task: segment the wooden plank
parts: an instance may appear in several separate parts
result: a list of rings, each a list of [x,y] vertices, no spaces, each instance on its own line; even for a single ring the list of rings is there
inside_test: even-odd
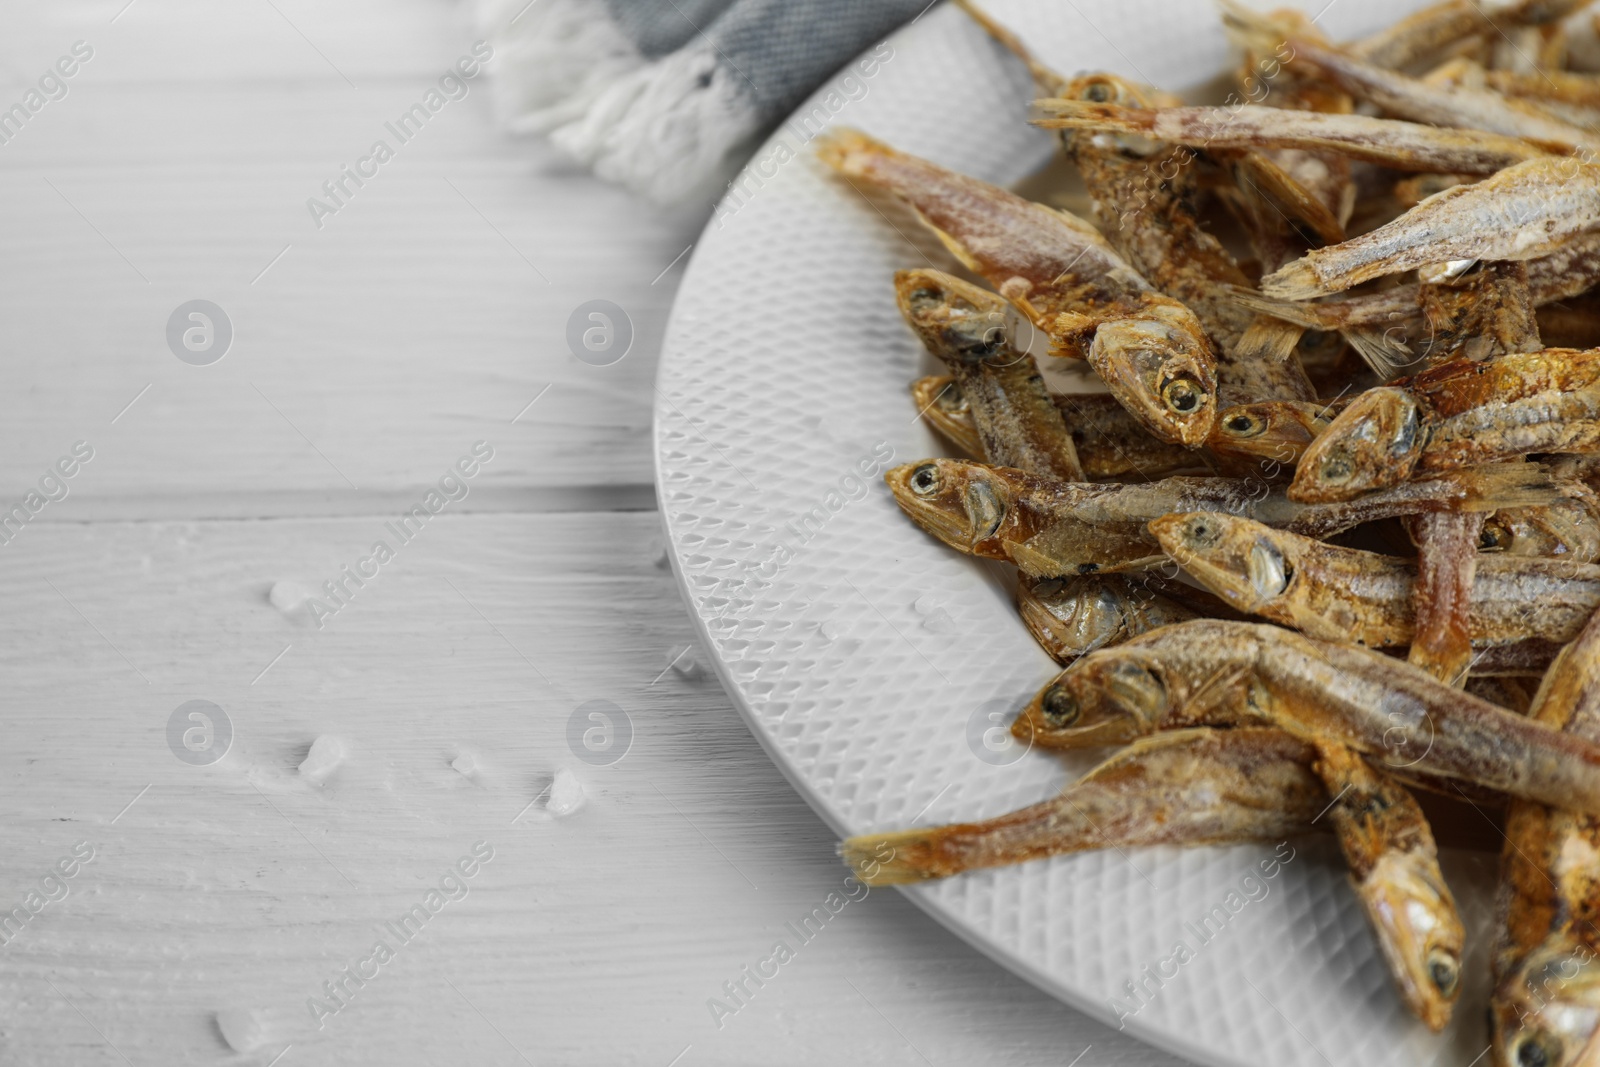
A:
[[[225,1055],[212,1013],[236,1005],[265,1012],[271,1037],[258,1053],[228,1061],[263,1064],[292,1044],[281,1064],[522,1062],[666,1064],[689,1045],[681,1064],[776,1062],[1067,1062],[1092,1043],[1094,1064],[1171,1062],[1063,1007],[985,960],[893,892],[850,903],[806,945],[785,929],[845,887],[832,838],[761,751],[712,678],[687,680],[665,663],[692,639],[672,575],[661,567],[655,515],[442,516],[431,524],[320,630],[288,620],[265,601],[270,582],[290,577],[312,586],[388,534],[380,517],[285,521],[63,524],[0,551],[8,608],[0,617],[0,661],[13,721],[0,760],[0,805],[8,814],[0,909],[16,907],[78,840],[91,841],[97,854],[0,952],[0,992],[10,1023],[0,1038],[0,1062],[108,1063],[196,1063]],[[237,729],[230,752],[210,767],[179,762],[165,738],[171,712],[193,698],[215,701]],[[577,759],[566,738],[572,710],[592,698],[612,701],[632,717],[633,746],[619,763],[594,767]],[[481,839],[495,855],[411,942],[401,944],[387,929]],[[306,1002],[385,937],[396,956],[318,1030]],[[784,937],[797,956],[718,1029],[706,1004]],[[295,769],[321,735],[344,738],[350,758],[322,788],[307,785]],[[562,767],[580,776],[589,800],[577,814],[555,820],[536,803],[540,791]],[[465,751],[481,768],[473,781],[450,766]]]
[[[22,492],[41,467],[79,438],[96,444],[102,459],[53,518],[202,516],[248,472],[251,492],[302,498],[287,513],[359,512],[430,481],[466,444],[485,438],[503,447],[482,495],[526,500],[531,489],[648,485],[653,480],[648,442],[657,349],[677,277],[709,207],[665,213],[580,173],[539,142],[512,142],[495,129],[485,84],[445,108],[404,145],[384,127],[426,92],[438,72],[474,39],[470,26],[441,33],[438,9],[413,10],[378,40],[405,36],[404,63],[352,64],[359,90],[334,77],[264,79],[290,47],[267,21],[202,18],[185,39],[214,77],[223,74],[201,30],[227,31],[231,80],[201,80],[175,60],[171,41],[141,55],[142,36],[102,45],[63,99],[47,105],[0,153],[0,221],[7,235],[0,276],[0,497]],[[181,303],[199,297],[220,305],[234,326],[233,345],[219,363],[201,367],[180,362],[167,347],[166,321]],[[567,323],[582,303],[605,298],[624,309],[635,334],[629,355],[611,366],[590,366],[568,350]],[[396,154],[319,229],[306,203],[384,138]],[[147,14],[164,27],[170,17],[141,2],[111,29],[130,31]],[[67,26],[31,35],[17,70],[40,65],[44,39]],[[255,515],[244,502],[224,514]]]

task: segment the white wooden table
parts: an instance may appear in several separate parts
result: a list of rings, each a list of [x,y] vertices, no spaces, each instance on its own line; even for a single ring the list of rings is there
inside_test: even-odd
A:
[[[485,83],[448,105],[318,229],[305,202],[358,158],[477,38],[467,11],[432,0],[55,0],[0,12],[0,108],[19,100],[80,40],[94,53],[0,150],[0,507],[11,508],[80,440],[94,453],[0,548],[0,680],[8,740],[0,750],[0,912],[22,908],[0,947],[0,1064],[624,1064],[865,1063],[1146,1064],[1175,1062],[1060,1005],[982,958],[891,891],[852,903],[720,1029],[706,1004],[844,881],[832,838],[765,757],[712,678],[667,668],[693,638],[657,535],[649,437],[656,350],[686,250],[710,209],[662,214],[495,130]],[[273,583],[335,581],[381,538],[396,552],[323,626],[268,603]],[[579,362],[564,341],[572,309],[599,297],[623,306],[637,330],[632,352],[609,368]],[[191,366],[168,349],[167,318],[193,298],[222,307],[235,336],[221,361]],[[588,700],[610,700],[632,721],[632,749],[609,766],[582,762],[568,742],[569,718]],[[188,700],[214,701],[234,731],[223,759],[192,765],[169,748],[168,719]],[[408,545],[388,528],[480,440],[495,455]],[[298,771],[317,737],[339,738],[347,758],[321,786]],[[552,775],[564,768],[582,780],[586,806],[560,819],[546,811]],[[250,1013],[249,1052],[224,1043],[217,1012]],[[430,921],[406,941],[394,926],[416,904]],[[448,879],[476,844],[494,858]],[[79,841],[94,859],[53,874]]]

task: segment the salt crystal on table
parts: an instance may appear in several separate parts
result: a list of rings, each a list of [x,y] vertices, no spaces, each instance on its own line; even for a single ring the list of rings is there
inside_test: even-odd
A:
[[[478,769],[475,758],[471,753],[463,752],[452,761],[451,766],[465,777],[472,778],[476,775]]]
[[[314,741],[306,757],[299,766],[299,776],[314,785],[322,785],[344,760],[347,752],[343,741],[331,735],[321,735]]]
[[[255,1009],[231,1008],[217,1011],[215,1016],[217,1025],[224,1039],[231,1048],[238,1052],[248,1052],[261,1047],[268,1038],[263,1013]]]
[[[555,816],[565,816],[577,811],[584,803],[585,797],[581,781],[570,771],[564,768],[556,772],[550,788],[546,810]]]
[[[704,669],[699,662],[695,646],[691,645],[686,647],[680,652],[670,658],[670,666],[679,676],[687,680],[698,680],[704,676]]]
[[[300,610],[313,595],[312,591],[297,582],[286,580],[274,582],[267,597],[274,608],[287,615]]]

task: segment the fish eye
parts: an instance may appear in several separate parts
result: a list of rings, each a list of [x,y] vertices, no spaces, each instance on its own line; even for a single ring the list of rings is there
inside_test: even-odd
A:
[[[1225,419],[1223,423],[1224,429],[1230,434],[1237,437],[1254,437],[1264,432],[1267,427],[1266,420],[1257,418],[1248,413],[1238,412]]]
[[[1480,551],[1499,551],[1508,547],[1512,539],[1512,533],[1496,522],[1487,522],[1483,527],[1480,533],[1478,547]]]
[[[1321,478],[1325,481],[1337,484],[1349,480],[1353,473],[1352,465],[1347,457],[1341,456],[1334,456],[1327,459],[1322,465],[1320,472]]]
[[[1103,103],[1108,102],[1112,96],[1109,86],[1101,81],[1089,84],[1083,91],[1082,98],[1090,102]]]
[[[925,287],[920,287],[909,293],[909,302],[914,306],[942,302],[943,294],[936,289]]]
[[[1047,724],[1055,728],[1067,728],[1077,722],[1080,716],[1079,705],[1069,690],[1059,683],[1048,687],[1041,696],[1041,704]]]
[[[1189,414],[1198,410],[1204,402],[1205,396],[1194,380],[1187,378],[1174,378],[1165,383],[1161,390],[1162,399],[1170,409],[1181,414]]]
[[[1440,993],[1447,998],[1453,996],[1457,988],[1459,979],[1459,962],[1452,953],[1442,949],[1435,949],[1430,954],[1428,960],[1429,976]]]
[[[1552,1049],[1548,1038],[1541,1034],[1531,1034],[1522,1038],[1514,1054],[1517,1067],[1553,1067],[1558,1061],[1558,1052]]]
[[[1221,532],[1216,525],[1206,519],[1196,519],[1189,523],[1186,532],[1188,542],[1200,547],[1211,547],[1218,543]]]
[[[920,496],[928,496],[937,492],[940,486],[940,478],[937,464],[927,463],[916,468],[911,475],[909,482],[913,492]]]

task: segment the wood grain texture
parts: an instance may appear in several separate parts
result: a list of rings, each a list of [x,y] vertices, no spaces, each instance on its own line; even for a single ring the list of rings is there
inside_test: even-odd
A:
[[[67,524],[0,552],[0,576],[12,607],[0,621],[12,730],[0,763],[7,831],[0,904],[14,907],[75,841],[90,840],[98,854],[0,953],[0,995],[9,1008],[0,1062],[117,1063],[112,1044],[134,1062],[264,1062],[292,1043],[284,1064],[519,1062],[512,1044],[536,1063],[664,1063],[691,1045],[683,1063],[921,1062],[1063,1063],[1092,1043],[1095,1063],[1151,1063],[1161,1057],[1066,1009],[978,956],[893,892],[852,903],[719,1030],[705,1004],[806,914],[844,885],[832,837],[774,769],[711,678],[688,680],[665,664],[692,639],[671,574],[658,565],[654,515],[440,516],[322,629],[289,620],[265,601],[270,582],[289,577],[311,585],[383,533],[379,519]],[[469,887],[318,1031],[305,1001],[359,957],[479,839],[496,849]],[[172,711],[191,698],[216,701],[237,729],[232,751],[214,766],[187,766],[170,753],[164,732]],[[589,699],[611,700],[632,718],[633,748],[613,766],[588,767],[567,746],[567,719]],[[237,1004],[269,1013],[270,1048],[231,1060],[214,1029],[213,1012]],[[306,786],[295,771],[314,739],[331,733],[348,744],[349,760],[322,789]],[[588,806],[558,821],[536,799],[563,766],[583,780]],[[450,767],[466,751],[482,770],[474,782]]]
[[[0,262],[0,341],[10,354],[0,372],[0,486],[31,481],[33,470],[75,439],[115,441],[93,483],[86,480],[67,514],[134,516],[141,500],[162,516],[200,496],[236,490],[243,471],[254,490],[319,498],[404,488],[478,437],[506,441],[509,453],[483,496],[548,486],[645,485],[651,481],[648,438],[653,368],[644,357],[658,342],[684,253],[710,209],[662,213],[573,169],[540,143],[511,141],[495,131],[482,79],[404,146],[385,130],[478,36],[465,19],[429,4],[363,5],[369,15],[321,25],[313,8],[282,5],[312,39],[348,36],[355,59],[328,45],[360,89],[350,89],[266,6],[240,19],[191,4],[181,21],[142,0],[110,26],[91,19],[30,32],[12,70],[42,71],[75,40],[94,38],[95,56],[0,153],[0,208],[9,252]],[[585,365],[567,351],[566,320],[581,303],[601,297],[622,306],[635,326],[634,353],[609,368]],[[181,364],[165,346],[166,319],[180,303],[199,297],[220,304],[235,325],[233,348],[209,368]],[[305,202],[383,137],[396,155],[318,230]],[[369,72],[366,21],[385,23],[384,40],[408,26],[411,39]],[[147,384],[151,389],[112,426],[110,422]],[[547,385],[540,403],[510,422]],[[140,24],[149,13],[166,35]]]
[[[1004,1063],[1110,1065],[1175,1062],[1064,1007],[971,951],[895,892],[851,903],[719,1029],[706,1003],[845,882],[833,839],[762,752],[712,676],[669,669],[703,659],[660,549],[648,436],[657,345],[681,262],[706,212],[654,210],[493,129],[484,85],[448,110],[319,232],[303,202],[477,36],[461,9],[425,0],[218,4],[168,0],[75,0],[4,11],[0,98],[11,99],[75,39],[91,40],[97,56],[0,156],[0,499],[16,499],[79,438],[97,450],[57,502],[0,548],[0,673],[8,738],[0,753],[0,913],[19,906],[77,841],[96,853],[0,950],[0,1064],[489,1064]],[[380,538],[397,553],[323,628],[268,604],[274,581],[332,581]],[[221,303],[239,331],[226,359],[201,369],[174,360],[162,337],[167,314],[193,296]],[[571,308],[596,296],[622,304],[638,329],[632,353],[611,368],[579,363],[563,340]],[[385,528],[479,438],[497,449],[469,492],[404,546]],[[184,764],[168,749],[168,719],[195,698],[223,707],[236,733],[227,756],[209,767]],[[590,766],[569,745],[569,719],[588,700],[610,700],[630,717],[634,741],[619,763]],[[495,854],[408,944],[387,931],[480,840]],[[319,1028],[306,1002],[386,937],[396,955]],[[261,1013],[261,1048],[236,1054],[221,1039],[215,1013],[236,1007]],[[350,755],[323,787],[308,785],[296,768],[322,736],[341,738]],[[582,780],[586,806],[559,820],[543,810],[552,776],[564,768]]]

